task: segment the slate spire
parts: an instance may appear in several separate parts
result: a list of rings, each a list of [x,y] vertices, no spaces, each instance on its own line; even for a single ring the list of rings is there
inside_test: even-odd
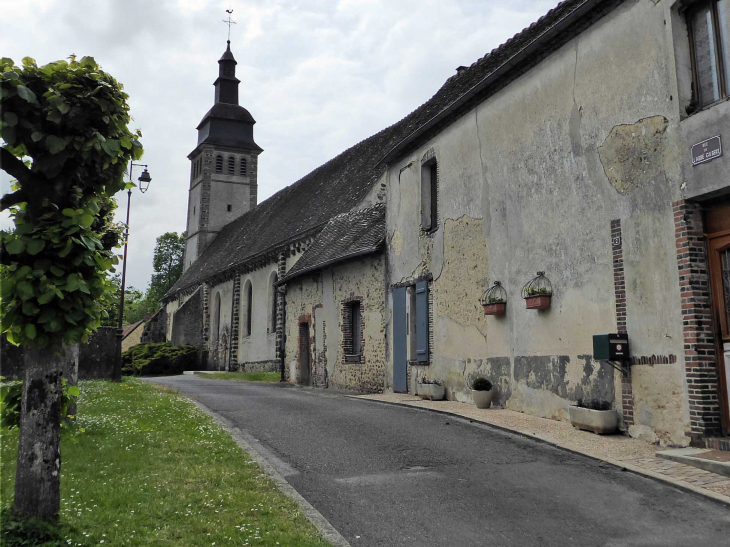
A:
[[[218,61],[219,67],[219,75],[214,83],[215,89],[215,103],[225,103],[238,105],[238,85],[240,82],[235,75],[235,68],[237,63],[230,49],[230,40],[228,40],[226,50]]]

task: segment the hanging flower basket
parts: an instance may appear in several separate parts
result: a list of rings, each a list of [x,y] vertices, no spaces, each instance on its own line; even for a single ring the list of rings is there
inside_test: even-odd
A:
[[[550,308],[552,293],[552,287],[550,282],[543,272],[537,272],[537,276],[528,282],[522,289],[522,298],[525,299],[527,309],[535,309],[542,310]]]
[[[506,292],[502,286],[500,281],[495,281],[493,286],[485,291],[481,296],[480,301],[483,306],[485,315],[502,316],[506,313],[506,305],[507,297]]]

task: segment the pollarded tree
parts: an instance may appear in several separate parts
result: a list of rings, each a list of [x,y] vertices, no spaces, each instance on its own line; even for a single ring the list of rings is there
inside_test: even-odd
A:
[[[77,61],[73,56],[69,62],[63,60],[38,67],[33,59],[25,58],[20,68],[10,59],[0,59],[0,97],[2,104],[0,162],[2,169],[16,179],[12,191],[1,198],[2,210],[9,209],[15,229],[2,237],[2,300],[0,304],[2,331],[10,342],[24,346],[25,381],[23,386],[20,433],[14,504],[18,513],[43,518],[55,518],[60,508],[60,461],[59,400],[64,364],[74,359],[74,348],[99,326],[103,296],[109,285],[106,273],[118,262],[113,252],[120,236],[112,223],[115,193],[125,188],[123,173],[130,158],[139,159],[143,153],[138,134],[127,129],[130,121],[127,97],[118,81],[103,71],[90,56]]]

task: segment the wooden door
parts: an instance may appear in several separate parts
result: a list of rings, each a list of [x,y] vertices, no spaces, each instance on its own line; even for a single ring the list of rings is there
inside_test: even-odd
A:
[[[723,429],[725,434],[729,434],[730,424],[730,231],[708,235],[708,246],[714,322],[716,334],[716,349],[718,369],[720,384],[720,396],[723,415]]]
[[[300,352],[299,383],[306,385],[309,385],[310,379],[310,339],[309,324],[305,322],[299,324],[299,348]]]

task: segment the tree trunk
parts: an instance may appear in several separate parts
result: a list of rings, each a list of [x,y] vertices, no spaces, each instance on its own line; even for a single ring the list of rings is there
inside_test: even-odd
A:
[[[57,519],[60,509],[60,475],[61,467],[60,444],[60,430],[61,380],[64,370],[69,370],[68,361],[78,357],[78,345],[74,347],[64,347],[60,355],[55,355],[50,349],[37,349],[25,348],[24,355],[25,376],[22,397],[19,442],[16,475],[14,509],[21,515],[46,519]]]
[[[74,386],[78,386],[78,373],[80,349],[80,345],[76,344],[75,345],[66,347],[66,357],[63,362],[63,378],[66,378],[66,387]],[[73,416],[72,420],[76,422],[77,410],[77,405],[75,401],[67,406],[67,416]]]

